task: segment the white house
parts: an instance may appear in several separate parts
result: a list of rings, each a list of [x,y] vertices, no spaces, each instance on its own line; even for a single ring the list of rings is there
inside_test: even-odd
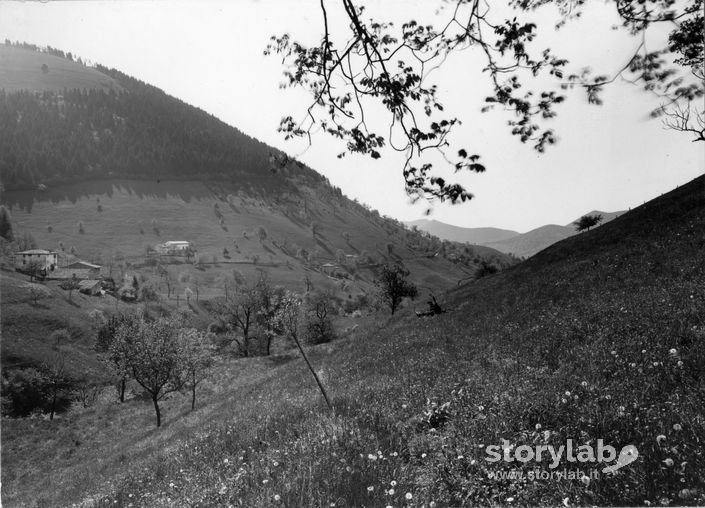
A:
[[[54,251],[50,251],[41,249],[32,249],[28,250],[22,251],[15,253],[15,266],[19,269],[26,269],[30,263],[35,262],[39,263],[40,269],[44,269],[48,272],[54,271],[58,266],[58,253]]]
[[[186,241],[168,241],[164,243],[156,246],[156,250],[158,254],[164,255],[187,256],[192,250],[192,246],[190,242]]]

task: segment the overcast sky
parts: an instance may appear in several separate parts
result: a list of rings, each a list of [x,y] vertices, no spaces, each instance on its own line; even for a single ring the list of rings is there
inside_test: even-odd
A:
[[[323,174],[346,193],[397,219],[410,220],[423,217],[427,204],[411,205],[403,189],[401,155],[385,152],[378,162],[360,156],[336,157],[341,148],[326,137],[316,137],[310,149],[302,142],[285,142],[276,129],[283,114],[301,118],[308,103],[301,92],[280,89],[281,59],[262,55],[270,35],[285,33],[313,45],[322,36],[319,0],[118,0],[114,1],[0,2],[0,37],[56,47],[132,75],[209,112],[246,133],[296,156]],[[593,209],[614,211],[636,206],[705,172],[705,143],[692,143],[689,136],[664,129],[658,120],[649,119],[648,112],[660,103],[626,82],[608,87],[603,107],[590,106],[578,92],[559,111],[560,117],[553,122],[561,141],[541,156],[509,134],[504,112],[483,114],[479,112],[488,90],[478,55],[469,50],[448,60],[442,70],[435,75],[444,105],[465,122],[453,139],[471,152],[480,153],[488,170],[483,174],[458,177],[476,197],[466,205],[435,205],[431,218],[466,227],[493,226],[524,231],[549,223],[564,224]],[[609,29],[616,19],[608,6],[595,0],[581,22],[572,24],[557,33],[547,29],[538,44],[561,50],[572,62],[572,71],[588,65],[607,75],[626,63],[638,42],[622,32]],[[368,13],[395,20],[432,19],[436,3],[429,0],[369,0]],[[538,12],[535,20],[552,27],[554,11]],[[334,27],[339,26],[338,1],[328,1]],[[646,43],[654,47],[663,41],[664,32],[651,34]]]

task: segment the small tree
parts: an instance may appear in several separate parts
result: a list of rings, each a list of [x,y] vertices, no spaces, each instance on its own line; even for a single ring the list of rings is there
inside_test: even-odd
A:
[[[332,322],[330,316],[332,309],[332,300],[330,294],[320,293],[314,293],[308,295],[305,300],[304,311],[306,337],[309,343],[314,344],[319,344],[329,342],[334,338],[334,332]]]
[[[382,300],[389,305],[392,314],[393,315],[404,297],[416,298],[418,291],[416,286],[406,280],[410,272],[400,265],[391,265],[387,264],[382,267],[382,272],[375,282],[381,293]]]
[[[122,354],[124,362],[130,375],[150,396],[155,410],[157,427],[161,427],[161,414],[159,403],[167,394],[180,390],[184,383],[183,349],[175,321],[164,318],[151,322],[147,322],[141,319],[133,323],[118,328],[115,340],[112,347],[117,355]]]
[[[79,281],[74,274],[73,277],[62,282],[60,285],[61,288],[68,291],[69,295],[68,296],[68,301],[72,303],[72,294],[74,290],[78,289],[79,285]]]
[[[122,349],[123,344],[117,344],[117,333],[120,328],[134,326],[134,318],[123,315],[118,315],[110,318],[103,325],[98,328],[94,348],[99,354],[102,361],[106,364],[117,380],[118,397],[120,402],[124,402],[125,398],[126,385],[128,374],[125,351]]]
[[[581,217],[573,223],[575,225],[576,231],[580,232],[591,228],[600,224],[603,220],[603,216],[600,214],[593,215],[585,215]]]
[[[8,241],[14,241],[14,235],[11,221],[9,213],[4,206],[0,206],[0,237],[1,237]]]
[[[61,393],[69,387],[70,383],[66,374],[65,363],[65,354],[60,352],[55,355],[51,362],[45,364],[44,367],[48,381],[47,385],[48,389],[48,393],[50,414],[50,420],[53,420],[57,407],[57,402]]]
[[[233,330],[239,330],[242,334],[242,340],[234,339],[245,358],[249,355],[249,345],[250,335],[255,323],[256,314],[259,304],[256,287],[238,284],[234,281],[225,283],[225,298],[216,307],[217,311],[220,315],[221,319]]]
[[[28,290],[29,296],[35,306],[38,305],[39,300],[49,298],[50,294],[49,290],[44,286],[37,284],[28,284]]]
[[[35,279],[40,277],[43,267],[42,263],[37,260],[30,260],[23,268],[24,272],[30,277],[30,282]]]
[[[260,226],[257,229],[257,234],[260,242],[264,242],[264,240],[266,240],[268,235],[266,230],[264,227]]]
[[[213,360],[213,356],[212,347],[209,340],[209,334],[201,332],[195,329],[183,329],[181,334],[185,379],[185,385],[191,392],[192,397],[191,402],[191,411],[195,408],[197,386],[208,376]]]

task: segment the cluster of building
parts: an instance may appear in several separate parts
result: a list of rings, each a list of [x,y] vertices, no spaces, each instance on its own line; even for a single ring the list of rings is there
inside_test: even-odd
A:
[[[70,260],[60,263],[60,254],[56,251],[51,251],[43,249],[31,249],[15,253],[15,268],[20,271],[27,271],[34,265],[42,277],[50,279],[73,279],[78,280],[78,289],[84,293],[97,294],[102,290],[102,282],[100,276],[101,266],[81,260]]]

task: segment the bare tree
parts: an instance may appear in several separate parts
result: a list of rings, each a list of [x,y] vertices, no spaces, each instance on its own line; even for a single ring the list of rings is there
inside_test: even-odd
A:
[[[191,410],[194,410],[196,401],[196,390],[198,385],[207,378],[213,361],[213,353],[208,334],[192,328],[190,329],[185,329],[180,332],[182,346],[185,377],[185,382],[184,386],[191,391]]]

